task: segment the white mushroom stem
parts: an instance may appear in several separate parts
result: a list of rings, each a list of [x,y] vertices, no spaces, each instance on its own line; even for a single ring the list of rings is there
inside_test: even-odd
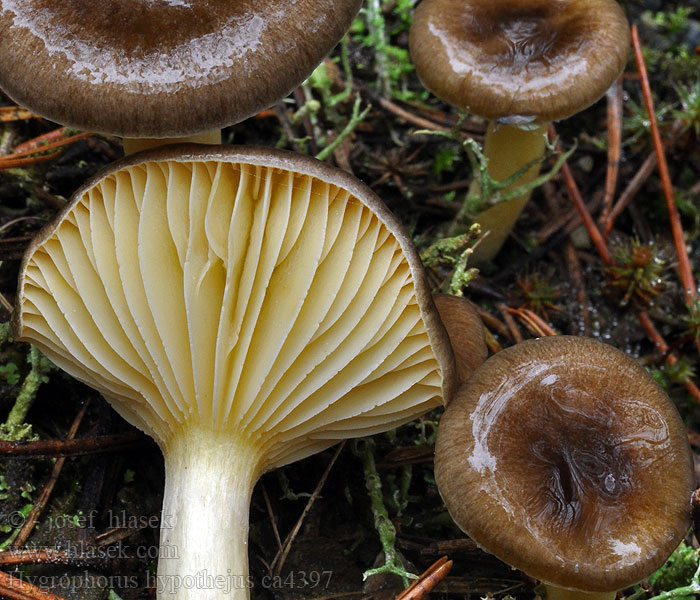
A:
[[[547,600],[613,600],[616,596],[616,591],[606,592],[590,592],[559,587],[551,584],[545,584]]]
[[[166,145],[177,143],[193,143],[215,145],[220,145],[222,142],[221,131],[218,129],[211,130],[185,137],[179,138],[123,138],[123,147],[125,155],[129,155],[144,150]]]
[[[528,130],[508,125],[496,125],[491,121],[488,128],[484,145],[484,154],[488,160],[488,169],[490,177],[497,181],[504,181],[531,162],[540,158],[544,155],[547,124],[541,125],[534,129]],[[530,192],[507,201],[498,203],[481,212],[476,218],[483,232],[490,232],[475,249],[472,260],[476,264],[492,260],[501,248],[528,200]],[[537,177],[540,169],[538,163],[531,167],[513,184],[503,189],[501,195],[513,188],[527,184]],[[469,196],[480,195],[479,184],[475,178],[469,191]]]
[[[164,451],[166,474],[157,581],[157,599],[162,600],[210,600],[222,598],[244,600],[249,597],[248,554],[248,521],[250,496],[260,473],[259,454],[253,445],[230,431],[215,432],[195,427],[176,434]]]

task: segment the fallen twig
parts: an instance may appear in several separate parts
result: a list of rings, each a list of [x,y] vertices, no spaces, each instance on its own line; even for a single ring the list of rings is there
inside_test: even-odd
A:
[[[618,177],[620,160],[622,121],[622,91],[621,78],[619,78],[607,92],[608,108],[607,124],[608,134],[608,155],[605,190],[601,213],[598,221],[603,230],[611,210]]]
[[[395,600],[421,600],[427,596],[436,585],[449,574],[452,567],[453,561],[449,560],[447,556],[443,556],[434,563],[425,571],[420,575],[418,579],[402,592],[396,596]]]
[[[282,551],[278,551],[270,566],[274,575],[279,575],[294,541],[305,519],[319,495],[331,470],[344,446],[346,442],[342,442],[338,446],[327,467],[310,497],[303,511],[292,530],[285,538]]]
[[[16,536],[10,547],[17,548],[23,546],[32,532],[41,513],[45,507],[66,461],[66,457],[61,457],[55,463],[49,478],[31,510],[24,522],[18,531]],[[90,399],[87,399],[76,416],[67,435],[67,441],[74,438],[90,403]]]
[[[566,160],[561,167],[561,174],[570,197],[576,208],[580,218],[586,229],[602,261],[607,265],[612,264],[613,260],[602,236],[586,207]],[[553,125],[549,124],[548,132],[550,140],[555,141],[557,138]],[[557,146],[559,149],[559,142]]]
[[[655,114],[649,81],[639,39],[637,27],[633,24],[631,29],[632,35],[632,43],[636,62],[640,77],[640,83],[648,116],[662,185],[666,201],[678,262],[678,266],[686,303],[691,304],[697,295],[697,291],[689,260],[679,213],[675,201],[667,163]]]
[[[672,366],[678,363],[678,358],[671,352],[668,345],[655,327],[651,319],[646,311],[639,311],[637,314],[638,319],[650,339],[651,339],[660,355],[664,358],[667,363]],[[686,379],[683,383],[687,391],[700,403],[700,390],[691,379]]]
[[[14,577],[4,572],[0,571],[0,595],[11,600],[64,600],[62,597],[42,589],[17,577]]]
[[[48,456],[61,457],[70,457],[119,451],[125,448],[145,443],[149,443],[150,439],[140,432],[133,431],[131,432],[68,440],[33,441],[29,442],[0,442],[0,456],[6,457],[10,456],[21,457],[44,457]]]

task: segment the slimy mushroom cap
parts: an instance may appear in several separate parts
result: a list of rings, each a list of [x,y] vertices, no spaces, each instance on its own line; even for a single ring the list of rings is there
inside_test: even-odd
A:
[[[360,0],[333,1],[332,11],[323,0],[118,0],[1,0],[0,5],[0,87],[18,103],[51,120],[81,129],[135,138],[183,137],[236,123],[280,100],[300,84],[340,39],[359,9]]]
[[[437,96],[452,104],[489,119],[523,118],[543,122],[565,118],[585,108],[600,98],[620,74],[627,60],[629,41],[628,24],[622,11],[615,0],[424,0],[417,7],[410,35],[410,52],[418,74],[425,86]]]
[[[453,519],[475,542],[507,563],[540,580],[559,587],[596,592],[619,590],[640,580],[662,565],[687,532],[690,517],[689,498],[695,486],[692,459],[683,424],[671,400],[636,361],[614,348],[591,339],[560,336],[528,341],[509,348],[488,359],[456,393],[439,424],[435,463],[437,484]]]

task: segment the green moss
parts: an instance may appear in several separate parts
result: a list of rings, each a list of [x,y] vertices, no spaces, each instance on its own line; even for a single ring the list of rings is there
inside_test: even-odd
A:
[[[681,544],[673,553],[662,567],[649,577],[649,583],[653,586],[656,593],[664,592],[689,585],[691,581],[699,563],[698,551],[682,542]],[[680,596],[680,598],[691,600],[694,596],[690,595],[688,596]]]

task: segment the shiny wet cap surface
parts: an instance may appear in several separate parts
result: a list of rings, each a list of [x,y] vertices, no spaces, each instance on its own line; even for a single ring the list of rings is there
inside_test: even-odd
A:
[[[512,0],[423,0],[416,11],[410,35],[410,52],[418,74],[425,86],[437,96],[454,105],[490,119],[508,119],[530,117],[539,122],[562,119],[582,110],[600,98],[620,74],[627,60],[629,41],[628,23],[615,0],[531,0],[527,2]]]
[[[439,425],[435,464],[438,487],[453,519],[475,542],[504,561],[534,577],[559,586],[592,591],[615,591],[641,580],[657,569],[685,535],[689,525],[689,499],[694,486],[693,466],[684,426],[672,402],[641,366],[620,351],[591,339],[560,336],[528,341],[502,351],[482,365],[452,399]]]
[[[323,0],[63,0],[0,0],[0,87],[17,102],[54,121],[83,129],[132,137],[179,137],[236,123],[278,101],[303,81],[343,35],[361,5],[359,0],[336,1],[331,7]]]

